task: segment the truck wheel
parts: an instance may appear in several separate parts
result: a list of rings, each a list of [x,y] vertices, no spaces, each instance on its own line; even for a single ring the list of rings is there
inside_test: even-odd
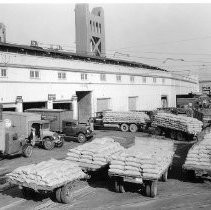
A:
[[[157,181],[152,181],[151,184],[151,196],[149,196],[153,198],[156,197],[157,193]]]
[[[185,139],[185,137],[183,133],[179,131],[178,130],[176,137],[178,141],[184,141]]]
[[[170,138],[172,139],[176,139],[176,132],[173,130],[171,130],[170,133]]]
[[[61,188],[61,198],[62,202],[67,204],[71,202],[72,200],[72,191],[71,193],[72,189],[72,183],[69,183],[65,185]]]
[[[138,128],[136,124],[131,124],[129,128],[131,132],[137,132]]]
[[[31,157],[33,149],[33,147],[31,145],[27,144],[23,146],[22,153],[24,157]]]
[[[123,123],[120,128],[121,128],[121,131],[126,132],[129,130],[129,126],[127,124]]]
[[[168,170],[167,169],[164,173],[164,175],[163,173],[161,179],[164,183],[165,182],[168,180]]]
[[[81,143],[87,142],[85,141],[87,140],[86,137],[83,133],[79,133],[78,136],[78,142]]]
[[[62,202],[61,197],[61,192],[62,188],[61,187],[57,189],[56,188],[55,195],[56,199],[60,204]]]
[[[162,131],[160,127],[156,127],[154,132],[156,136],[157,135],[161,135]]]
[[[64,138],[62,137],[60,138],[60,142],[55,145],[60,148],[61,147],[63,146],[64,142]]]
[[[50,138],[46,138],[42,141],[45,141],[43,143],[44,149],[48,150],[52,150],[54,148],[55,144]]]

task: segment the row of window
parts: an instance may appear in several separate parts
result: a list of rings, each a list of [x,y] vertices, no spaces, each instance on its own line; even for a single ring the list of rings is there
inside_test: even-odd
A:
[[[38,70],[30,70],[30,78],[33,79],[40,79],[40,71]],[[58,72],[58,79],[63,80],[64,80],[68,77],[66,77],[66,72]],[[0,76],[3,77],[7,77],[7,70],[6,68],[2,68],[0,72],[1,74]],[[88,80],[88,74],[86,73],[81,73],[81,80],[84,81]],[[106,74],[100,74],[100,79],[101,81],[105,81],[107,80],[106,78]],[[116,75],[116,80],[117,82],[121,82],[122,80],[122,75]],[[133,83],[135,82],[135,76],[130,76],[130,82]],[[147,77],[142,77],[142,81],[143,83],[147,83]],[[157,83],[157,78],[155,77],[153,77],[153,83]],[[162,78],[162,84],[165,84],[165,78]]]

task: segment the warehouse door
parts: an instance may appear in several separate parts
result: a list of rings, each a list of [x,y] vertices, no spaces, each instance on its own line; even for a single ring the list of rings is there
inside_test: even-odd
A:
[[[129,111],[132,111],[137,110],[137,98],[139,97],[128,97],[128,107]]]
[[[97,101],[97,112],[102,112],[103,111],[110,110],[110,100],[112,99],[108,98],[98,98]]]
[[[161,96],[161,107],[164,108],[168,107],[168,99],[166,95],[164,96],[165,95]]]
[[[87,123],[89,118],[91,117],[91,91],[76,91],[78,106],[78,119],[80,123]]]

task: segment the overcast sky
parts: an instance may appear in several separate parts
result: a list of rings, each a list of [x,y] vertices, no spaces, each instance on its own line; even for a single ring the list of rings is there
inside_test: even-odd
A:
[[[106,49],[108,56],[113,56],[115,52],[120,52],[115,55],[125,59],[135,60],[160,67],[166,68],[172,71],[179,70],[184,70],[187,74],[189,69],[194,73],[201,73],[202,79],[207,78],[211,79],[211,74],[209,70],[211,66],[211,4],[142,4],[90,4],[90,10],[96,6],[103,6],[105,17]],[[74,12],[75,4],[4,4],[0,3],[0,21],[6,25],[7,42],[29,45],[31,40],[36,40],[41,43],[58,44],[63,45],[73,50],[75,49],[75,16]]]

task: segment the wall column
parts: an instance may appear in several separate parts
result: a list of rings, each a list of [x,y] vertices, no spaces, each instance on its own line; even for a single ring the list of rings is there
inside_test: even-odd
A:
[[[72,100],[73,115],[73,119],[76,120],[78,120],[78,109],[77,96],[75,95],[73,95],[71,100]]]
[[[23,101],[22,96],[17,96],[16,99],[16,111],[19,112],[23,112]]]
[[[47,109],[53,109],[53,101],[52,100],[48,100],[47,103]]]

